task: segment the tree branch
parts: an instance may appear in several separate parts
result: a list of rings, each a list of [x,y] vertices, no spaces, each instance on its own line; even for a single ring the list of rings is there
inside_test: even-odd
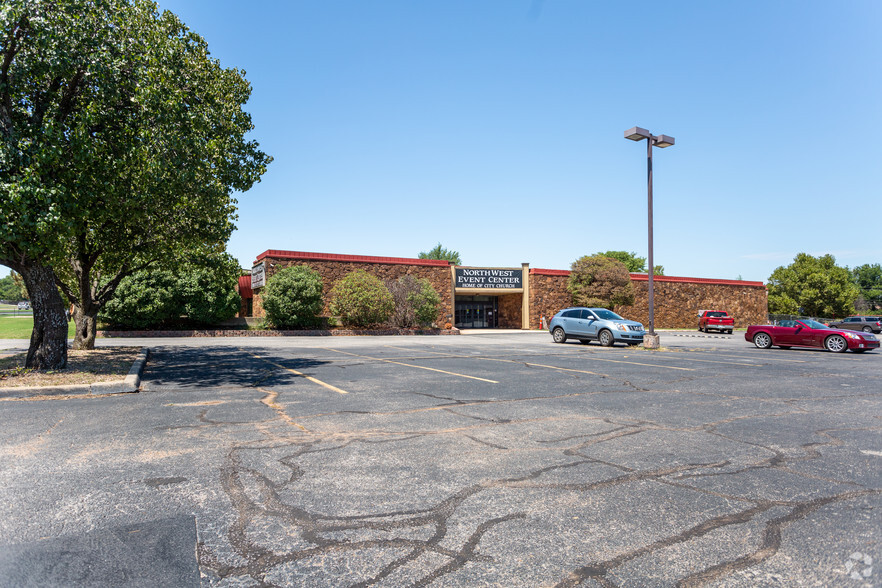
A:
[[[27,14],[24,14],[18,22],[12,28],[7,36],[3,53],[3,60],[0,66],[0,110],[0,122],[4,136],[9,137],[12,133],[13,124],[11,118],[13,109],[9,78],[9,70],[16,55],[20,48],[19,41],[30,31],[30,23]]]

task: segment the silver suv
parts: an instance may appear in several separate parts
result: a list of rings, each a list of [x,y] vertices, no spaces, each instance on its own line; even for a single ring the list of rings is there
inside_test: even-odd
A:
[[[610,347],[617,342],[632,345],[642,343],[645,333],[642,323],[628,320],[605,308],[596,308],[574,307],[561,310],[550,321],[548,327],[555,343],[563,343],[569,338],[579,339],[584,344],[596,339],[604,346]]]
[[[832,322],[827,326],[834,328],[878,333],[882,332],[882,317],[876,316],[851,316],[839,321]]]

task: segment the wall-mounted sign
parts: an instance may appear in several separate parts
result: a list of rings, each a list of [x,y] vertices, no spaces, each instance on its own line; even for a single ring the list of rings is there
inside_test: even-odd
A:
[[[254,288],[260,288],[265,286],[265,267],[263,262],[257,264],[252,267],[251,276],[251,286],[254,290]]]
[[[523,269],[474,268],[458,267],[455,270],[455,288],[484,289],[523,289],[522,277]]]

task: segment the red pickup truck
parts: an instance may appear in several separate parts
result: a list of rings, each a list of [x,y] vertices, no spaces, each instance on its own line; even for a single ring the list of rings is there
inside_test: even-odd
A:
[[[708,332],[712,329],[721,332],[726,332],[732,334],[734,327],[734,318],[729,316],[726,311],[712,310],[699,310],[699,322],[698,331]]]

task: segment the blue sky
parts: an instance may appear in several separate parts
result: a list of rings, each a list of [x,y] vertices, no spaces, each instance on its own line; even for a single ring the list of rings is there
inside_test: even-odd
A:
[[[205,40],[222,66],[243,69],[254,90],[246,109],[254,120],[253,138],[275,159],[260,183],[239,197],[239,219],[228,249],[246,268],[267,248],[412,258],[438,244],[460,252],[465,265],[567,268],[580,256],[610,249],[647,253],[646,145],[625,140],[622,132],[635,125],[676,137],[676,146],[654,150],[654,256],[667,275],[765,281],[777,266],[790,264],[797,253],[834,254],[840,266],[882,262],[879,141],[872,133],[882,130],[882,45],[879,41],[882,5],[879,1],[593,2],[586,0],[322,0],[306,1],[160,0]]]

